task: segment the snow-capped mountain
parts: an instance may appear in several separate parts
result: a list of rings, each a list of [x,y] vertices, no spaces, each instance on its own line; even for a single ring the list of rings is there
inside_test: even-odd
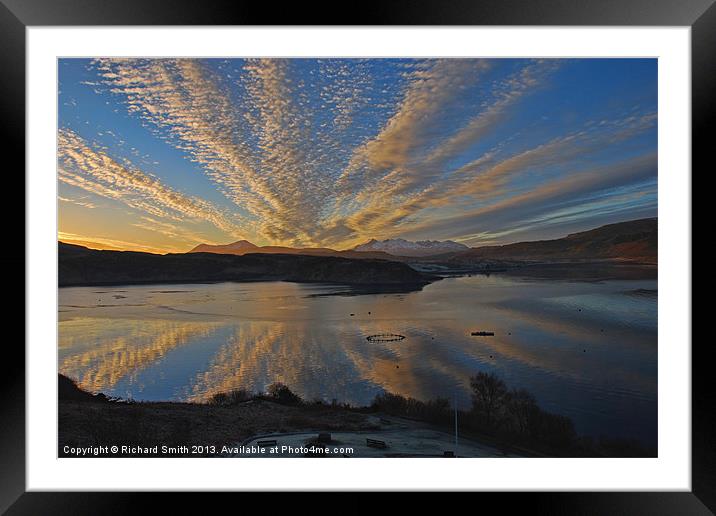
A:
[[[453,252],[458,252],[466,250],[470,248],[464,245],[450,240],[444,241],[426,240],[413,242],[400,238],[395,239],[388,239],[380,241],[373,239],[354,248],[355,251],[381,251],[398,256],[426,256],[443,254]]]

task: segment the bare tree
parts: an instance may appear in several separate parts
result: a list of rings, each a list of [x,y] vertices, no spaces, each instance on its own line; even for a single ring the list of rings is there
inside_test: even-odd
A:
[[[489,373],[479,372],[469,380],[473,392],[472,399],[472,404],[474,413],[483,419],[484,423],[489,427],[494,427],[498,425],[500,418],[500,414],[503,410],[508,400],[508,390],[506,384],[498,376],[493,373]]]
[[[514,426],[516,431],[526,436],[530,432],[531,424],[531,420],[539,410],[534,396],[528,391],[524,389],[512,389],[508,395],[509,399],[507,409],[511,417],[511,421]]]

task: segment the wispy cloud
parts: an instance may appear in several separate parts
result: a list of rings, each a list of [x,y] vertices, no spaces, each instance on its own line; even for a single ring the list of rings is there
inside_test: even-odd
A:
[[[61,202],[64,202],[91,209],[96,208],[96,204],[81,199],[77,199],[67,198],[62,196],[58,196],[58,200]]]
[[[183,244],[188,247],[192,247],[198,242],[214,245],[221,243],[210,238],[200,231],[192,229],[180,223],[164,221],[148,216],[141,216],[139,221],[133,223],[132,226],[143,229],[155,234],[160,234],[171,239]]]
[[[628,140],[652,127],[656,120],[655,114],[651,113],[639,117],[629,116],[618,120],[590,123],[578,132],[558,137],[537,146],[498,160],[496,150],[490,150],[467,164],[443,174],[422,188],[400,198],[393,188],[388,187],[374,197],[372,202],[367,203],[347,217],[345,224],[367,234],[386,235],[400,225],[401,232],[414,232],[414,227],[425,228],[418,215],[427,211],[426,217],[433,218],[434,208],[466,209],[477,202],[488,206],[505,195],[518,196],[523,188],[519,183],[529,185],[531,176],[536,176],[547,167],[574,165],[598,151]],[[581,174],[579,166],[567,174],[567,181],[580,180]],[[418,216],[411,224],[410,217]]]
[[[194,196],[189,196],[167,186],[156,178],[126,164],[120,164],[101,149],[93,146],[71,130],[61,129],[58,135],[58,148],[59,180],[67,184],[83,189],[93,194],[119,201],[132,208],[158,217],[179,221],[190,219],[204,220],[233,236],[241,236],[243,232],[234,216],[224,213],[207,201]]]
[[[186,59],[99,59],[91,65],[97,77],[89,87],[123,104],[129,116],[140,121],[153,137],[183,154],[235,207],[233,212],[172,188],[141,168],[154,158],[143,155],[140,165],[121,159],[69,129],[59,130],[60,181],[99,196],[118,201],[142,213],[133,226],[181,242],[212,240],[185,220],[206,221],[228,236],[245,237],[249,233],[261,243],[347,247],[369,238],[440,234],[472,242],[496,237],[498,219],[513,228],[527,228],[549,211],[557,191],[585,194],[602,189],[633,156],[655,150],[655,141],[634,143],[654,129],[657,114],[646,108],[608,108],[602,118],[567,118],[542,133],[543,124],[513,126],[528,105],[531,118],[542,121],[556,114],[529,100],[554,86],[573,61],[554,60],[424,59],[407,60],[335,59],[301,60],[287,59],[207,60]]]
[[[655,153],[649,153],[607,166],[602,166],[552,180],[532,190],[506,199],[485,207],[472,210],[437,221],[429,221],[413,227],[410,232],[428,231],[447,238],[473,234],[474,240],[487,240],[489,235],[506,230],[526,230],[538,217],[567,207],[586,203],[584,196],[655,178],[657,169],[657,157]],[[482,235],[474,235],[476,229],[481,231]]]
[[[85,246],[93,249],[110,250],[124,250],[146,252],[157,254],[163,254],[172,250],[165,248],[143,243],[111,238],[99,235],[90,235],[59,231],[58,234],[58,240],[67,243]]]

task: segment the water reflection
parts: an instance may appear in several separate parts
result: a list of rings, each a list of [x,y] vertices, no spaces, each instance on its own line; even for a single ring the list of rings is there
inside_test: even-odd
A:
[[[158,320],[148,320],[139,325],[135,320],[78,318],[61,323],[59,345],[61,357],[59,367],[62,373],[76,379],[82,388],[93,391],[112,392],[119,381],[125,378],[136,379],[142,370],[154,363],[176,348],[209,336],[216,328],[216,323],[204,323]]]
[[[655,280],[586,282],[527,281],[494,275],[490,277],[452,278],[429,285],[420,292],[336,297],[334,287],[286,283],[214,284],[170,287],[135,286],[99,291],[95,288],[64,288],[60,292],[59,369],[91,390],[140,399],[206,400],[215,393],[237,388],[259,391],[280,380],[307,399],[337,400],[366,405],[381,389],[426,400],[442,395],[469,406],[469,377],[477,371],[497,371],[511,386],[530,389],[545,408],[572,417],[580,431],[639,438],[654,444],[656,437],[657,298]],[[388,332],[406,335],[406,340],[395,342],[367,342],[366,335]],[[481,338],[469,336],[476,328],[495,331],[495,337]]]

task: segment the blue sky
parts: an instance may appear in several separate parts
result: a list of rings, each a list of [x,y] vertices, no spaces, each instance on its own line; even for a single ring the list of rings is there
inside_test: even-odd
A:
[[[225,243],[245,238],[255,243],[348,248],[371,238],[450,239],[474,246],[549,238],[618,221],[657,215],[657,61],[653,59],[201,59],[62,59],[59,63],[59,117],[58,152],[60,239],[97,248],[142,250],[154,252],[185,251],[201,242]]]

